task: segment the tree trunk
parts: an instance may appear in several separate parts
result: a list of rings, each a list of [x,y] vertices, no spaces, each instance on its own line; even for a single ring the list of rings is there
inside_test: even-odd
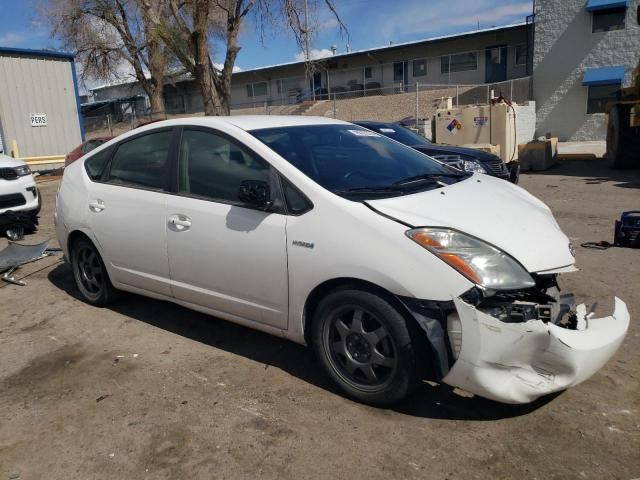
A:
[[[166,116],[164,100],[164,77],[166,66],[166,53],[163,47],[160,36],[157,31],[157,27],[159,20],[156,16],[160,14],[160,3],[156,1],[150,4],[155,8],[143,12],[143,22],[147,38],[148,60],[148,66],[150,75],[148,93],[149,96],[152,120],[162,115]]]
[[[148,94],[150,102],[151,118],[153,120],[160,118],[165,118],[166,114],[165,109],[162,84],[160,86],[156,88],[152,88]]]

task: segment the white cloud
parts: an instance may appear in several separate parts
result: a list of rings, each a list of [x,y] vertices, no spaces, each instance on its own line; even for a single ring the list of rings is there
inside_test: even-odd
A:
[[[310,60],[314,60],[331,56],[334,55],[330,49],[323,48],[325,49],[311,49],[309,52]],[[295,61],[305,61],[305,52],[300,52],[295,55]]]
[[[225,64],[213,62],[214,68],[218,70],[222,70],[224,65]],[[232,70],[233,73],[237,73],[243,71],[242,67],[240,67],[236,65],[235,64]]]
[[[23,42],[27,38],[22,34],[12,32],[7,33],[0,35],[0,46],[8,47],[12,47],[18,45]]]

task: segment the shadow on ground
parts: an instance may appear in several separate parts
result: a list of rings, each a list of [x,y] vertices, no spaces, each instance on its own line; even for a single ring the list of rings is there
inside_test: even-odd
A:
[[[315,359],[311,350],[292,342],[200,313],[174,304],[125,293],[110,309],[127,317],[184,337],[264,364],[266,368],[278,368],[297,378],[338,395],[342,395],[324,373],[321,366]],[[556,396],[549,396],[527,405],[507,405],[476,397],[459,395],[450,386],[424,382],[414,394],[391,409],[400,413],[423,418],[477,421],[484,421],[515,417],[528,414],[552,400]],[[67,264],[60,264],[49,273],[48,278],[55,287],[80,300],[80,296],[74,284],[71,270]]]
[[[613,183],[613,186],[624,188],[633,188],[640,189],[640,159],[638,159],[638,169],[614,170],[608,167],[606,161],[601,160],[564,160],[555,165],[550,169],[545,171],[527,172],[522,172],[523,175],[571,176],[584,178],[585,184],[592,185],[596,185],[606,183]]]

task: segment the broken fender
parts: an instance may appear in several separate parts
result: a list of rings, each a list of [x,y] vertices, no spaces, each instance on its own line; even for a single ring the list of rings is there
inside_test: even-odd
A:
[[[614,315],[603,318],[583,318],[583,330],[572,330],[538,320],[532,320],[520,323],[505,323],[481,311],[459,299],[454,300],[462,328],[461,340],[462,344],[457,360],[443,382],[487,398],[506,403],[528,403],[541,396],[566,389],[587,379],[600,369],[614,354],[622,343],[629,324],[629,314],[625,303],[616,297]],[[578,312],[586,310],[579,307]]]

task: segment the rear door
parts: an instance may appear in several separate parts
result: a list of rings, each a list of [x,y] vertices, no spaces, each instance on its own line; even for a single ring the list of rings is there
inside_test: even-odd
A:
[[[167,241],[173,294],[178,299],[231,315],[283,329],[287,328],[288,288],[286,241],[286,218],[285,214],[263,211],[249,206],[237,200],[241,180],[259,180],[270,182],[277,201],[278,182],[275,171],[259,157],[226,134],[208,128],[186,127],[182,133],[174,190],[176,194],[168,196],[166,209]]]
[[[99,182],[90,182],[88,204],[89,213],[88,222],[102,250],[105,262],[109,262],[112,268],[114,281],[147,291],[164,295],[171,295],[166,243],[166,227],[165,216],[166,192],[170,184],[170,154],[173,132],[170,128],[143,134],[127,140],[117,145],[106,172]]]

